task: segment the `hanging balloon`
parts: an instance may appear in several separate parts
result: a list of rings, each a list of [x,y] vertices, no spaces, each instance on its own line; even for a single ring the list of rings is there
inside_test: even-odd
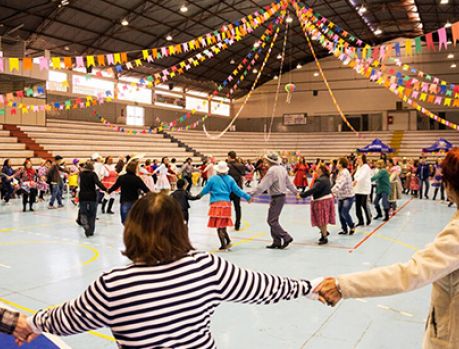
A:
[[[294,91],[295,93],[296,87],[296,85],[292,83],[290,83],[285,85],[285,90],[287,93],[287,98],[286,102],[290,104],[292,97]]]

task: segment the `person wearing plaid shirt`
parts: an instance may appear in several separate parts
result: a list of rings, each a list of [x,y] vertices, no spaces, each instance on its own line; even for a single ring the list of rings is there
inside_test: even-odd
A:
[[[355,232],[355,224],[350,214],[351,209],[355,199],[355,195],[353,189],[353,182],[352,177],[347,168],[348,166],[348,160],[344,158],[340,158],[338,162],[338,169],[339,171],[336,183],[332,188],[332,192],[338,200],[338,210],[340,222],[342,230],[339,234],[344,235],[348,234],[353,235]]]
[[[19,317],[20,313],[10,311],[4,308],[0,308],[0,332],[3,333],[12,334],[15,330]]]

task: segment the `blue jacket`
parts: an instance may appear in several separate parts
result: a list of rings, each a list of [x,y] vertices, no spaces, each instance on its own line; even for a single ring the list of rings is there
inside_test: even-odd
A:
[[[236,182],[231,176],[227,175],[216,175],[211,177],[208,181],[206,185],[202,190],[199,196],[203,196],[210,193],[210,203],[218,202],[223,201],[230,202],[230,194],[232,193],[249,201],[251,197],[246,193],[240,189]]]

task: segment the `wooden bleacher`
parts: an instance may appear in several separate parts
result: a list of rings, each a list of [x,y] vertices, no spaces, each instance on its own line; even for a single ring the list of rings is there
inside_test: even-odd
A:
[[[261,156],[268,150],[294,152],[300,152],[309,162],[313,162],[317,158],[328,160],[355,152],[356,148],[362,147],[371,142],[374,138],[378,138],[389,145],[391,141],[393,132],[389,131],[383,132],[362,132],[359,138],[352,133],[337,132],[327,133],[272,133],[269,141],[265,142],[265,137],[264,133],[248,132],[229,132],[217,140],[208,139],[203,131],[190,131],[188,132],[172,132],[171,135],[197,151],[207,156],[213,155],[218,159],[226,158],[228,151],[233,149],[241,158],[253,160]],[[421,148],[429,146],[436,140],[441,137],[445,138],[454,144],[459,146],[459,132],[451,130],[452,131],[410,131],[404,132],[403,139],[397,156],[415,158],[421,156]],[[435,158],[435,155],[429,157]]]
[[[22,165],[25,159],[29,157],[32,158],[34,164],[38,164],[41,160],[33,157],[34,153],[30,150],[27,150],[25,144],[19,143],[17,137],[12,137],[9,131],[4,129],[2,125],[0,125],[0,157],[1,165],[3,165],[3,161],[8,158],[10,158],[13,165],[14,166]]]
[[[94,152],[100,153],[103,157],[110,156],[115,157],[144,153],[146,158],[160,160],[162,156],[167,156],[171,158],[175,157],[179,163],[190,157],[196,161],[200,161],[200,157],[194,157],[194,154],[185,150],[169,140],[158,134],[142,134],[130,135],[113,130],[99,123],[50,119],[47,119],[47,126],[20,126],[20,129],[36,142],[53,155],[61,155],[68,162],[75,158],[82,159],[89,159]]]

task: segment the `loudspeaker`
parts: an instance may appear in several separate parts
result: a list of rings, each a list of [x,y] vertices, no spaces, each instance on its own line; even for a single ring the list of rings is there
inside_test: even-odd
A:
[[[319,92],[318,90],[313,90],[313,96],[318,96]]]
[[[396,104],[396,110],[402,110],[403,108],[403,102],[401,101],[397,101]]]

